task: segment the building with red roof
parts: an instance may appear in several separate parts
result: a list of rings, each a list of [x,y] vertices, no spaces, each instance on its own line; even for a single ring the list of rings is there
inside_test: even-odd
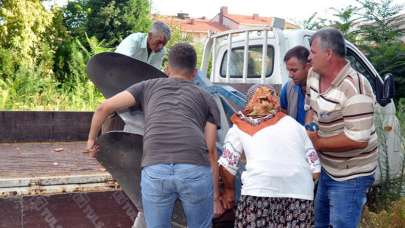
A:
[[[154,19],[162,21],[169,25],[173,27],[177,27],[186,35],[190,35],[193,39],[194,42],[203,42],[207,36],[209,32],[215,32],[213,33],[222,32],[231,29],[236,29],[250,27],[271,26],[273,22],[274,18],[270,17],[259,16],[258,14],[248,15],[228,14],[228,7],[221,7],[219,13],[211,19],[201,18],[190,18],[187,13],[178,13],[177,16],[168,16],[154,15]],[[299,26],[289,22],[285,22],[284,29],[292,29],[299,28]]]

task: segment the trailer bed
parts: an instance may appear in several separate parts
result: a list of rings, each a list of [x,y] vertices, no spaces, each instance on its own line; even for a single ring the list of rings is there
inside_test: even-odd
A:
[[[86,142],[80,141],[74,142],[53,142],[31,143],[0,143],[0,179],[39,177],[68,176],[85,175],[93,175],[108,174],[103,167],[99,164],[95,158],[90,157],[88,153],[84,153]]]

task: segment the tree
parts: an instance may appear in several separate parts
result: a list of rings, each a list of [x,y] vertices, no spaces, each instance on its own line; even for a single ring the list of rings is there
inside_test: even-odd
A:
[[[304,20],[303,24],[303,28],[310,30],[318,30],[324,27],[327,27],[328,23],[328,20],[324,18],[321,18],[317,16],[318,13],[316,12],[312,14],[308,19]]]
[[[360,40],[358,44],[372,62],[376,69],[382,76],[387,73],[391,73],[395,76],[396,86],[396,99],[398,99],[405,96],[405,45],[399,38],[404,35],[404,30],[399,28],[400,24],[405,22],[400,20],[399,14],[404,6],[394,5],[392,0],[357,0],[363,10],[359,14],[363,21],[359,27]]]
[[[361,34],[364,40],[377,43],[390,42],[396,40],[401,36],[404,35],[405,29],[400,29],[399,26],[401,22],[399,16],[403,6],[399,5],[394,5],[393,0],[357,0],[358,3],[363,10],[359,13],[363,21],[360,27]]]
[[[0,10],[0,17],[2,22],[0,25],[0,47],[7,49],[15,54],[15,56],[19,59],[19,63],[28,66],[33,66],[40,60],[43,55],[48,55],[42,50],[46,45],[45,39],[47,36],[46,32],[52,21],[53,14],[46,11],[39,0],[3,0],[1,2],[2,6]]]
[[[151,20],[149,16],[149,2],[146,0],[80,0],[69,2],[65,9],[65,23],[68,29],[72,32],[72,36],[77,36],[84,44],[86,32],[89,37],[95,37],[99,40],[104,40],[111,46],[115,46],[124,38],[133,32],[146,32],[149,28],[151,24]]]
[[[87,9],[87,4],[88,0],[77,0],[75,1],[69,1],[68,3],[63,10],[63,18],[64,24],[72,37],[79,37],[83,36],[86,32],[86,28],[87,20],[90,9],[88,7]]]
[[[168,62],[168,54],[172,46],[173,47],[176,43],[183,42],[190,43],[192,42],[192,38],[190,34],[184,33],[182,32],[180,27],[175,25],[169,25],[171,32],[171,37],[167,44],[166,43],[165,50],[166,48],[165,54],[163,60],[163,64],[164,68],[167,64]]]
[[[354,26],[360,19],[359,15],[358,17],[358,12],[359,8],[351,5],[348,6],[340,9],[337,9],[333,8],[334,12],[335,10],[334,16],[336,19],[332,21],[331,27],[333,27],[341,31],[347,40],[351,41],[351,42],[355,43],[358,34],[358,30]]]

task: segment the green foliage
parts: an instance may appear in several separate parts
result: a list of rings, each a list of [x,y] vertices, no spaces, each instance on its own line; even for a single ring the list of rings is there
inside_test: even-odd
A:
[[[396,106],[397,108],[397,116],[400,122],[401,126],[401,134],[404,138],[405,136],[405,97],[401,98],[400,98]]]
[[[366,50],[367,56],[373,64],[377,71],[383,76],[387,73],[391,73],[395,76],[396,92],[396,100],[405,97],[405,45],[403,42],[394,41],[390,42],[385,42],[380,44],[373,47],[366,46],[362,46],[363,50]]]
[[[85,110],[94,110],[96,105],[101,102],[102,96],[98,93],[93,84],[88,81],[84,82],[74,81],[71,82],[76,84],[75,86],[62,84],[58,82],[54,79],[49,77],[44,77],[44,72],[39,71],[31,67],[20,67],[18,71],[15,72],[15,78],[0,79],[0,110],[35,110],[39,111],[48,110],[74,110],[78,111]]]
[[[163,65],[162,63],[163,68],[165,68],[168,62],[168,54],[172,46],[173,47],[176,43],[183,42],[190,43],[192,42],[192,38],[190,35],[182,33],[179,26],[170,26],[171,32],[171,37],[165,47],[165,54],[163,60]]]
[[[14,73],[16,69],[16,66],[17,62],[14,54],[11,50],[7,49],[0,48],[0,79],[6,79],[6,78]]]
[[[0,10],[0,18],[2,18],[3,22],[0,26],[0,46],[14,52],[16,56],[22,60],[21,64],[30,65],[35,65],[40,59],[44,53],[41,49],[45,45],[43,45],[46,35],[47,37],[46,31],[52,20],[52,13],[46,11],[39,0],[2,0],[2,7]]]
[[[54,7],[50,10],[46,11],[39,0],[4,0],[0,2],[1,7],[0,12],[0,109],[35,110],[93,110],[102,98],[101,94],[97,91],[87,77],[86,68],[87,61],[96,53],[112,50],[107,46],[114,46],[123,38],[134,31],[140,32],[147,31],[151,23],[149,15],[149,2],[145,0],[116,0],[112,1],[90,0],[80,0],[70,1],[66,7],[62,8]]]
[[[13,77],[0,78],[0,110],[74,110],[78,111],[89,110],[94,110],[95,106],[100,103],[103,98],[102,96],[88,79],[85,70],[90,53],[95,53],[100,47],[94,50],[83,50],[83,47],[77,39],[72,39],[63,44],[66,56],[64,58],[61,53],[60,63],[54,65],[62,65],[58,72],[63,72],[63,80],[49,76],[53,73],[48,71],[52,66],[46,61],[40,62],[38,66],[20,66],[17,70],[12,71]],[[89,39],[89,42],[96,42],[93,40]],[[93,46],[96,44],[92,44],[88,46]]]
[[[86,32],[88,15],[90,11],[90,8],[87,8],[87,4],[88,0],[76,0],[74,1],[69,1],[65,8],[63,10],[64,16],[63,18],[64,24],[72,37],[76,37],[81,38]]]
[[[107,0],[81,0],[69,2],[65,10],[66,15],[65,20],[66,27],[72,32],[72,36],[79,38],[81,42],[84,42],[85,32],[91,37],[95,37],[99,40],[103,40],[108,41],[109,46],[114,47],[124,38],[133,32],[146,32],[149,28],[151,24],[151,20],[149,16],[149,2],[146,0],[115,0],[111,1]]]
[[[354,29],[353,28],[353,24],[358,23],[360,19],[360,18],[357,14],[359,8],[351,5],[348,6],[340,9],[332,9],[335,11],[334,15],[336,19],[331,22],[331,26],[338,29],[339,30],[343,33],[346,39],[350,41],[355,43],[356,42],[356,38],[358,34],[358,30]]]
[[[361,34],[364,38],[364,40],[374,42],[378,44],[381,43],[389,42],[399,39],[397,38],[404,34],[404,29],[400,29],[398,21],[399,17],[398,16],[402,9],[402,6],[398,5],[394,5],[393,0],[357,0],[362,10],[361,14],[361,18],[365,21],[360,27]]]
[[[45,37],[44,42],[49,44],[49,45],[52,50],[56,50],[63,43],[68,39],[71,38],[69,32],[64,24],[64,12],[62,8],[58,7],[54,7],[50,10],[53,15],[53,17],[50,26],[48,26],[46,32],[44,33],[48,34]]]
[[[365,0],[358,0],[358,2],[361,6],[362,10],[360,13],[362,17],[366,22],[359,26],[358,32],[360,36],[360,39],[357,43],[366,54],[382,77],[387,73],[391,73],[395,76],[396,86],[396,99],[404,97],[405,93],[405,44],[398,39],[404,34],[404,31],[399,28],[400,21],[399,20],[398,15],[402,9],[402,6],[394,5],[392,0],[381,0],[377,1]]]
[[[328,22],[328,20],[324,18],[321,18],[317,16],[318,13],[316,12],[312,14],[308,19],[304,20],[303,24],[303,28],[310,30],[318,30],[322,28],[327,26]]]
[[[61,82],[66,82],[78,80],[83,82],[88,80],[86,71],[86,64],[89,59],[94,55],[101,52],[110,51],[111,49],[103,46],[104,44],[103,42],[99,42],[95,37],[89,38],[85,35],[85,45],[82,44],[79,39],[75,38],[71,38],[64,41],[57,49],[55,55],[55,60],[54,69],[56,78]]]

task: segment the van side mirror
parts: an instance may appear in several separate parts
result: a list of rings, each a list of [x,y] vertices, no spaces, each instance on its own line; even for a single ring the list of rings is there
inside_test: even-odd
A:
[[[390,73],[389,73],[384,76],[384,80],[383,83],[377,83],[380,91],[377,91],[377,100],[380,105],[384,107],[385,106],[390,103],[392,98],[394,98],[395,94],[395,87],[394,76]]]

